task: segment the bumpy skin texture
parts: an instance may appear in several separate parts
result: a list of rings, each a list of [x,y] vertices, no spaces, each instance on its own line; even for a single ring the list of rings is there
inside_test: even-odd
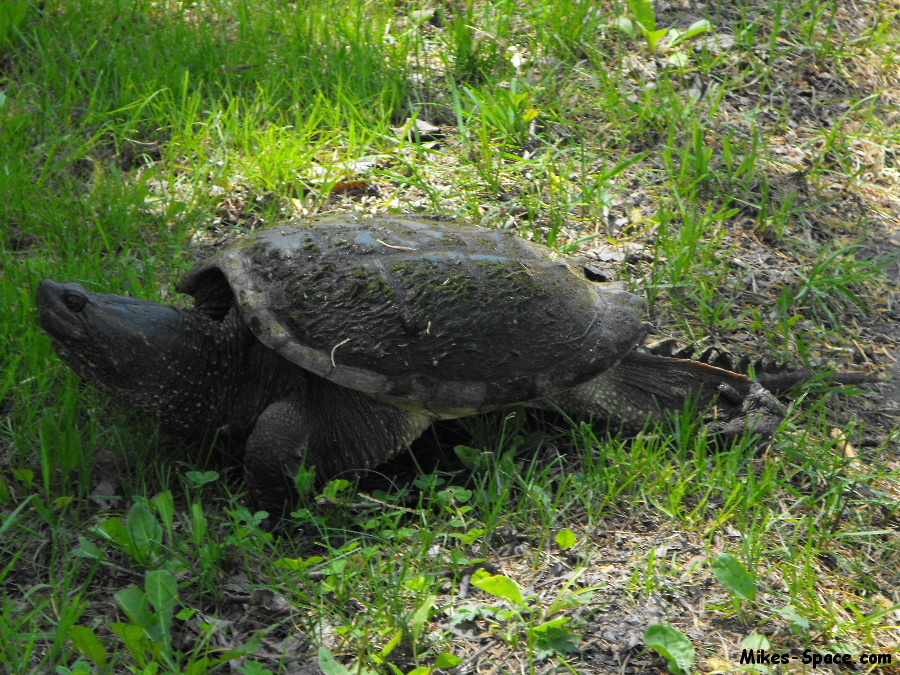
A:
[[[432,417],[411,412],[372,399],[364,394],[338,386],[313,374],[308,374],[304,384],[293,389],[291,395],[268,406],[258,420],[245,446],[245,478],[251,493],[272,512],[277,512],[279,505],[291,503],[294,477],[302,466],[315,467],[320,477],[335,477],[345,473],[349,478],[354,471],[374,467],[388,459],[420,435],[433,421]]]
[[[613,420],[628,430],[638,431],[645,425],[650,410],[681,412],[689,401],[702,411],[715,403],[724,412],[713,426],[711,430],[732,438],[751,431],[764,439],[772,438],[787,412],[774,396],[758,383],[743,375],[695,361],[658,356],[636,348],[625,356],[617,366],[582,384],[532,405],[545,408],[555,406],[575,417]]]
[[[83,378],[126,404],[154,417],[185,439],[215,432],[245,446],[245,472],[252,499],[260,506],[278,514],[291,492],[291,481],[302,462],[316,467],[321,479],[383,463],[413,440],[433,421],[516,404],[559,407],[575,417],[614,417],[639,428],[659,408],[681,410],[689,399],[725,406],[727,414],[721,428],[728,435],[750,429],[769,436],[782,420],[783,410],[765,390],[743,376],[705,364],[647,354],[633,348],[643,335],[644,302],[616,285],[592,282],[566,257],[508,233],[420,218],[358,218],[340,216],[286,224],[248,238],[203,264],[185,278],[178,288],[195,297],[195,309],[182,309],[136,299],[90,292],[74,283],[41,282],[38,293],[41,320],[61,357]]]
[[[340,387],[289,362],[256,339],[235,310],[217,320],[200,311],[175,308],[148,301],[91,292],[76,284],[43,280],[38,291],[41,323],[50,335],[57,351],[77,374],[121,402],[158,419],[169,432],[189,443],[219,433],[244,449],[246,481],[254,504],[278,515],[290,501],[292,480],[303,462],[317,469],[322,479],[378,465],[396,454],[421,434],[434,418],[378,402],[363,394]]]

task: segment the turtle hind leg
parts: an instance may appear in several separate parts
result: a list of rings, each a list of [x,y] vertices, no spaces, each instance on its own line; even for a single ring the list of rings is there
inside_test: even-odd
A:
[[[309,391],[309,409],[314,411],[316,424],[309,441],[306,463],[310,466],[316,466],[319,476],[326,479],[345,472],[374,468],[392,458],[422,434],[434,420],[433,416],[410,411],[376,400],[365,394],[339,386],[316,376],[311,376]]]
[[[662,411],[682,411],[689,402],[694,402],[702,409],[715,404],[723,416],[710,428],[730,438],[749,430],[766,439],[772,436],[784,418],[785,410],[773,395],[763,387],[746,376],[696,361],[665,357],[633,350],[614,367],[589,381],[548,399],[566,413],[581,418],[604,418],[619,421],[628,429],[641,430],[648,418]]]
[[[338,386],[322,378],[309,374],[307,381],[285,397],[269,405],[259,418],[246,444],[244,464],[245,477],[252,502],[277,517],[296,500],[295,478],[301,467],[315,468],[318,480],[325,481],[342,474],[372,468],[388,460],[406,447],[430,425],[432,418],[377,401],[364,394]]]

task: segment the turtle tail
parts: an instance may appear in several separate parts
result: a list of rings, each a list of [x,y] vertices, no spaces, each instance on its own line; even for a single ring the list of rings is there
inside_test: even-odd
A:
[[[796,386],[806,384],[813,380],[819,380],[827,383],[849,386],[877,382],[878,378],[870,373],[858,372],[826,372],[818,373],[806,368],[795,368],[778,372],[756,371],[755,380],[771,391],[779,394],[788,391]]]
[[[655,355],[699,362],[725,370],[744,374],[753,373],[753,379],[771,392],[780,394],[785,393],[796,386],[805,384],[815,380],[837,385],[854,385],[877,382],[878,378],[870,373],[853,371],[837,372],[825,369],[814,370],[789,363],[780,363],[767,359],[753,360],[749,357],[738,358],[718,347],[709,346],[697,355],[697,345],[691,344],[682,346],[673,337],[638,347],[638,350]]]
[[[650,417],[667,412],[681,413],[689,403],[705,410],[715,404],[720,415],[712,429],[734,437],[745,431],[752,431],[765,438],[772,436],[784,418],[786,411],[767,389],[747,376],[694,360],[666,357],[639,350],[632,350],[613,368],[581,385],[553,397],[550,401],[566,413],[579,418],[607,419],[632,430],[642,428]]]

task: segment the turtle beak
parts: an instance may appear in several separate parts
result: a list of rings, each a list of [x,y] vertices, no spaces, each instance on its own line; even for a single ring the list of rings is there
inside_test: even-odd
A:
[[[84,326],[84,320],[81,313],[88,301],[88,291],[78,284],[69,282],[59,283],[48,280],[42,280],[39,285],[37,295],[37,304],[40,309],[39,320],[44,329],[54,338],[73,340],[85,340],[88,336]]]

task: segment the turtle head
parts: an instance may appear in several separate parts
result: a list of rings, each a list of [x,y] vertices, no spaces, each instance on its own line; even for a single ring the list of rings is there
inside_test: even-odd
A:
[[[149,412],[160,412],[145,405],[153,401],[160,405],[159,398],[171,383],[163,380],[172,377],[185,359],[185,311],[146,300],[91,292],[77,283],[42,280],[38,288],[37,303],[40,310],[40,322],[51,338],[56,350],[67,364],[83,379],[112,395]]]

